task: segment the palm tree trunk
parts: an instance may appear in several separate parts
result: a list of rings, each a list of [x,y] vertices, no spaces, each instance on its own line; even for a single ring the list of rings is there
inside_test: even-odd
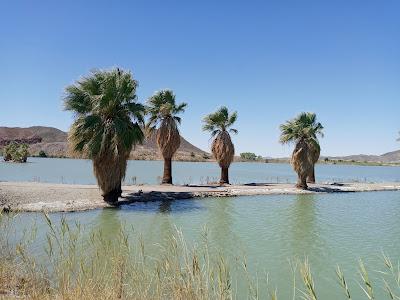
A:
[[[164,158],[164,172],[162,182],[162,184],[172,184],[172,158]]]
[[[122,193],[121,182],[118,187],[118,196],[121,197]]]
[[[227,167],[221,167],[221,173],[220,184],[229,184],[229,171],[228,173],[229,168]]]
[[[115,204],[117,202],[120,195],[120,187],[121,186],[117,187],[106,194],[103,194],[103,200],[106,202],[111,204]]]
[[[298,180],[296,186],[297,188],[306,190],[307,188],[308,190],[307,179],[306,181],[307,177],[306,175],[300,175],[299,173],[298,178]]]
[[[307,182],[309,183],[313,183],[314,185],[315,181],[315,166],[313,166],[311,174],[307,177]]]

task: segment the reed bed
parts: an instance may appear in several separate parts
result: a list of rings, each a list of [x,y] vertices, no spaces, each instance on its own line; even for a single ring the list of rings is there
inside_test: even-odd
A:
[[[113,239],[107,239],[101,230],[86,232],[79,223],[72,223],[63,218],[56,224],[47,215],[43,215],[47,224],[47,232],[42,257],[37,257],[31,247],[37,238],[35,229],[27,230],[16,241],[12,225],[13,215],[0,215],[0,299],[28,299],[244,299],[280,299],[279,292],[270,282],[270,275],[260,276],[251,271],[245,257],[239,257],[233,262],[226,258],[222,252],[213,251],[208,242],[209,232],[204,228],[201,241],[190,246],[177,228],[166,242],[158,244],[156,253],[149,251],[146,244],[140,234],[133,241],[130,236],[134,230],[122,227],[115,235]],[[351,291],[344,273],[340,267],[336,268],[336,284],[330,288],[341,294],[343,299],[377,299],[375,295],[377,289],[383,290],[386,299],[400,299],[400,267],[387,256],[382,253],[382,264],[383,270],[377,271],[381,278],[380,282],[372,282],[364,262],[359,260],[358,291]],[[288,280],[288,284],[291,288],[292,299],[319,300],[318,277],[314,277],[311,266],[306,258],[290,263],[294,281]],[[353,292],[357,294],[357,298],[352,298]],[[263,285],[259,284],[261,280],[265,281]]]

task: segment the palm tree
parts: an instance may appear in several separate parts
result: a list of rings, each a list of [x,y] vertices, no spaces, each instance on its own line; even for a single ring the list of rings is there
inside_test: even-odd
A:
[[[162,184],[172,184],[172,157],[178,149],[180,145],[180,136],[178,126],[181,122],[181,118],[177,116],[180,113],[184,112],[187,105],[187,103],[176,104],[174,93],[170,90],[162,90],[157,92],[151,97],[149,98],[148,103],[147,111],[150,115],[149,120],[146,126],[150,134],[156,130],[157,130],[156,140],[161,153],[164,159],[164,172],[162,182]]]
[[[236,129],[230,128],[235,122],[237,118],[237,113],[236,111],[229,115],[228,107],[223,106],[217,110],[217,111],[206,116],[203,120],[204,124],[203,127],[203,131],[209,131],[213,140],[211,149],[213,154],[215,158],[218,162],[221,169],[221,173],[220,184],[229,184],[229,167],[233,160],[235,150],[229,132],[236,134],[238,132]]]
[[[293,119],[288,121],[280,126],[281,132],[280,142],[283,144],[290,143],[295,143],[296,145],[292,155],[291,162],[295,171],[298,173],[298,181],[296,186],[303,189],[307,189],[307,179],[308,177],[310,182],[315,182],[315,176],[314,165],[318,160],[320,153],[320,148],[318,140],[318,135],[323,137],[323,132],[322,134],[323,126],[316,119],[316,114],[308,112],[307,113],[303,112]]]
[[[131,73],[118,68],[107,71],[97,70],[92,71],[90,75],[79,80],[74,84],[66,87],[66,94],[64,98],[65,110],[74,112],[75,118],[69,133],[68,140],[71,148],[75,152],[92,159],[94,172],[103,197],[106,202],[115,203],[121,194],[121,182],[125,175],[129,155],[134,145],[143,141],[144,136],[140,126],[144,124],[144,115],[145,109],[143,105],[138,103],[136,95],[137,82],[133,78]]]

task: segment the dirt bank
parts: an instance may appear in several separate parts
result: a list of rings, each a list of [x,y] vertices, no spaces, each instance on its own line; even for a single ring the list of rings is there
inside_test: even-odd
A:
[[[120,205],[125,205],[137,201],[147,201],[168,200],[187,199],[197,197],[224,197],[237,196],[291,194],[361,192],[370,191],[400,191],[400,183],[348,183],[344,184],[317,184],[311,185],[309,190],[299,190],[295,188],[293,184],[251,184],[226,186],[222,187],[218,186],[193,185],[187,186],[152,185],[130,186],[123,186],[123,194],[118,203]],[[79,211],[99,208],[112,207],[103,202],[100,191],[96,185],[78,185],[43,183],[22,182],[0,182],[0,210],[37,211],[59,212],[62,211]]]

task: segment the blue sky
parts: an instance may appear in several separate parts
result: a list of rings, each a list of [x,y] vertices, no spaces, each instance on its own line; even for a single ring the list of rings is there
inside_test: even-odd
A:
[[[325,127],[325,136],[321,141],[323,155],[366,154],[379,154],[400,148],[400,144],[396,140],[400,126],[400,1],[390,1],[194,1],[16,1],[0,1],[0,126],[20,126],[45,125],[67,130],[72,122],[71,114],[62,110],[63,88],[94,68],[108,68],[116,66],[131,70],[139,83],[138,96],[142,102],[157,90],[168,87],[175,91],[178,101],[188,102],[188,108],[183,117],[181,132],[192,143],[204,149],[210,148],[209,136],[201,131],[201,118],[223,104],[238,112],[239,116],[236,126],[240,133],[234,137],[237,152],[250,151],[266,156],[287,156],[293,147],[279,145],[279,124],[303,111],[314,111]]]

